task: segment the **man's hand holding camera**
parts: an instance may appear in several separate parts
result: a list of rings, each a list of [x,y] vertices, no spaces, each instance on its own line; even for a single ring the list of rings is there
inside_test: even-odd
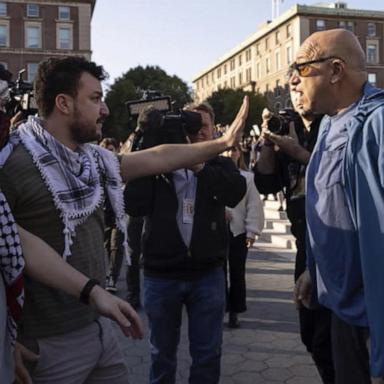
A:
[[[272,132],[268,129],[268,121],[272,118],[272,114],[269,110],[265,108],[262,114],[263,121],[262,128],[262,132],[261,136],[265,141],[265,146],[276,146],[285,153],[294,159],[304,164],[307,164],[309,160],[311,154],[306,149],[302,147],[299,143],[298,137],[295,130],[295,126],[293,120],[289,124],[289,130],[288,134],[284,135],[277,134]],[[272,143],[273,145],[269,144]]]

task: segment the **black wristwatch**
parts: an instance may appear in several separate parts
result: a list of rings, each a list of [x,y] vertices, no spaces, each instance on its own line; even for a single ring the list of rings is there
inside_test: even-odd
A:
[[[85,285],[84,286],[80,293],[79,301],[83,303],[88,305],[89,303],[89,298],[91,290],[93,289],[95,285],[100,285],[100,283],[98,280],[94,279],[89,279]]]

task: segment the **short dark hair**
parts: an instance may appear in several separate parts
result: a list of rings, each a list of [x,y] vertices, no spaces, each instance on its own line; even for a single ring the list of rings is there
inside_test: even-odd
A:
[[[85,71],[100,81],[104,80],[107,76],[102,66],[97,65],[93,62],[88,61],[83,57],[75,56],[60,58],[50,58],[40,63],[38,69],[34,83],[34,91],[35,99],[39,109],[39,113],[42,117],[46,117],[50,115],[54,109],[56,96],[61,93],[69,94],[73,97],[77,97],[80,77]]]
[[[213,124],[215,121],[215,114],[213,109],[211,105],[206,101],[203,102],[198,104],[191,104],[186,107],[186,110],[199,111],[207,113],[210,117]]]

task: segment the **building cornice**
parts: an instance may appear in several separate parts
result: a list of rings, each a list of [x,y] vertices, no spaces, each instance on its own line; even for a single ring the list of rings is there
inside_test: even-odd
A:
[[[53,56],[69,56],[88,55],[92,53],[92,50],[52,50],[30,49],[25,49],[4,47],[0,47],[0,54],[7,54],[30,55]]]
[[[92,15],[95,7],[96,1],[97,0],[77,0],[79,1],[73,0],[33,0],[33,4],[49,4],[73,6],[88,4],[91,6],[91,13]],[[22,4],[30,3],[30,1],[22,0],[3,0],[3,2],[10,3],[24,3]]]

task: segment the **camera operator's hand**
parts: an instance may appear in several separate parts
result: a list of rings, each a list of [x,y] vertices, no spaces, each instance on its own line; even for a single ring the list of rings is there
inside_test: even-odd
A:
[[[244,125],[248,115],[249,107],[249,100],[248,96],[245,96],[242,104],[234,120],[222,137],[217,140],[224,140],[228,149],[239,144],[242,137]]]
[[[263,130],[263,137],[277,146],[281,150],[294,159],[304,164],[308,164],[311,154],[306,149],[302,147],[299,143],[298,137],[296,133],[294,124],[295,123],[291,122],[289,128],[289,135],[278,135],[271,132],[267,128]]]

